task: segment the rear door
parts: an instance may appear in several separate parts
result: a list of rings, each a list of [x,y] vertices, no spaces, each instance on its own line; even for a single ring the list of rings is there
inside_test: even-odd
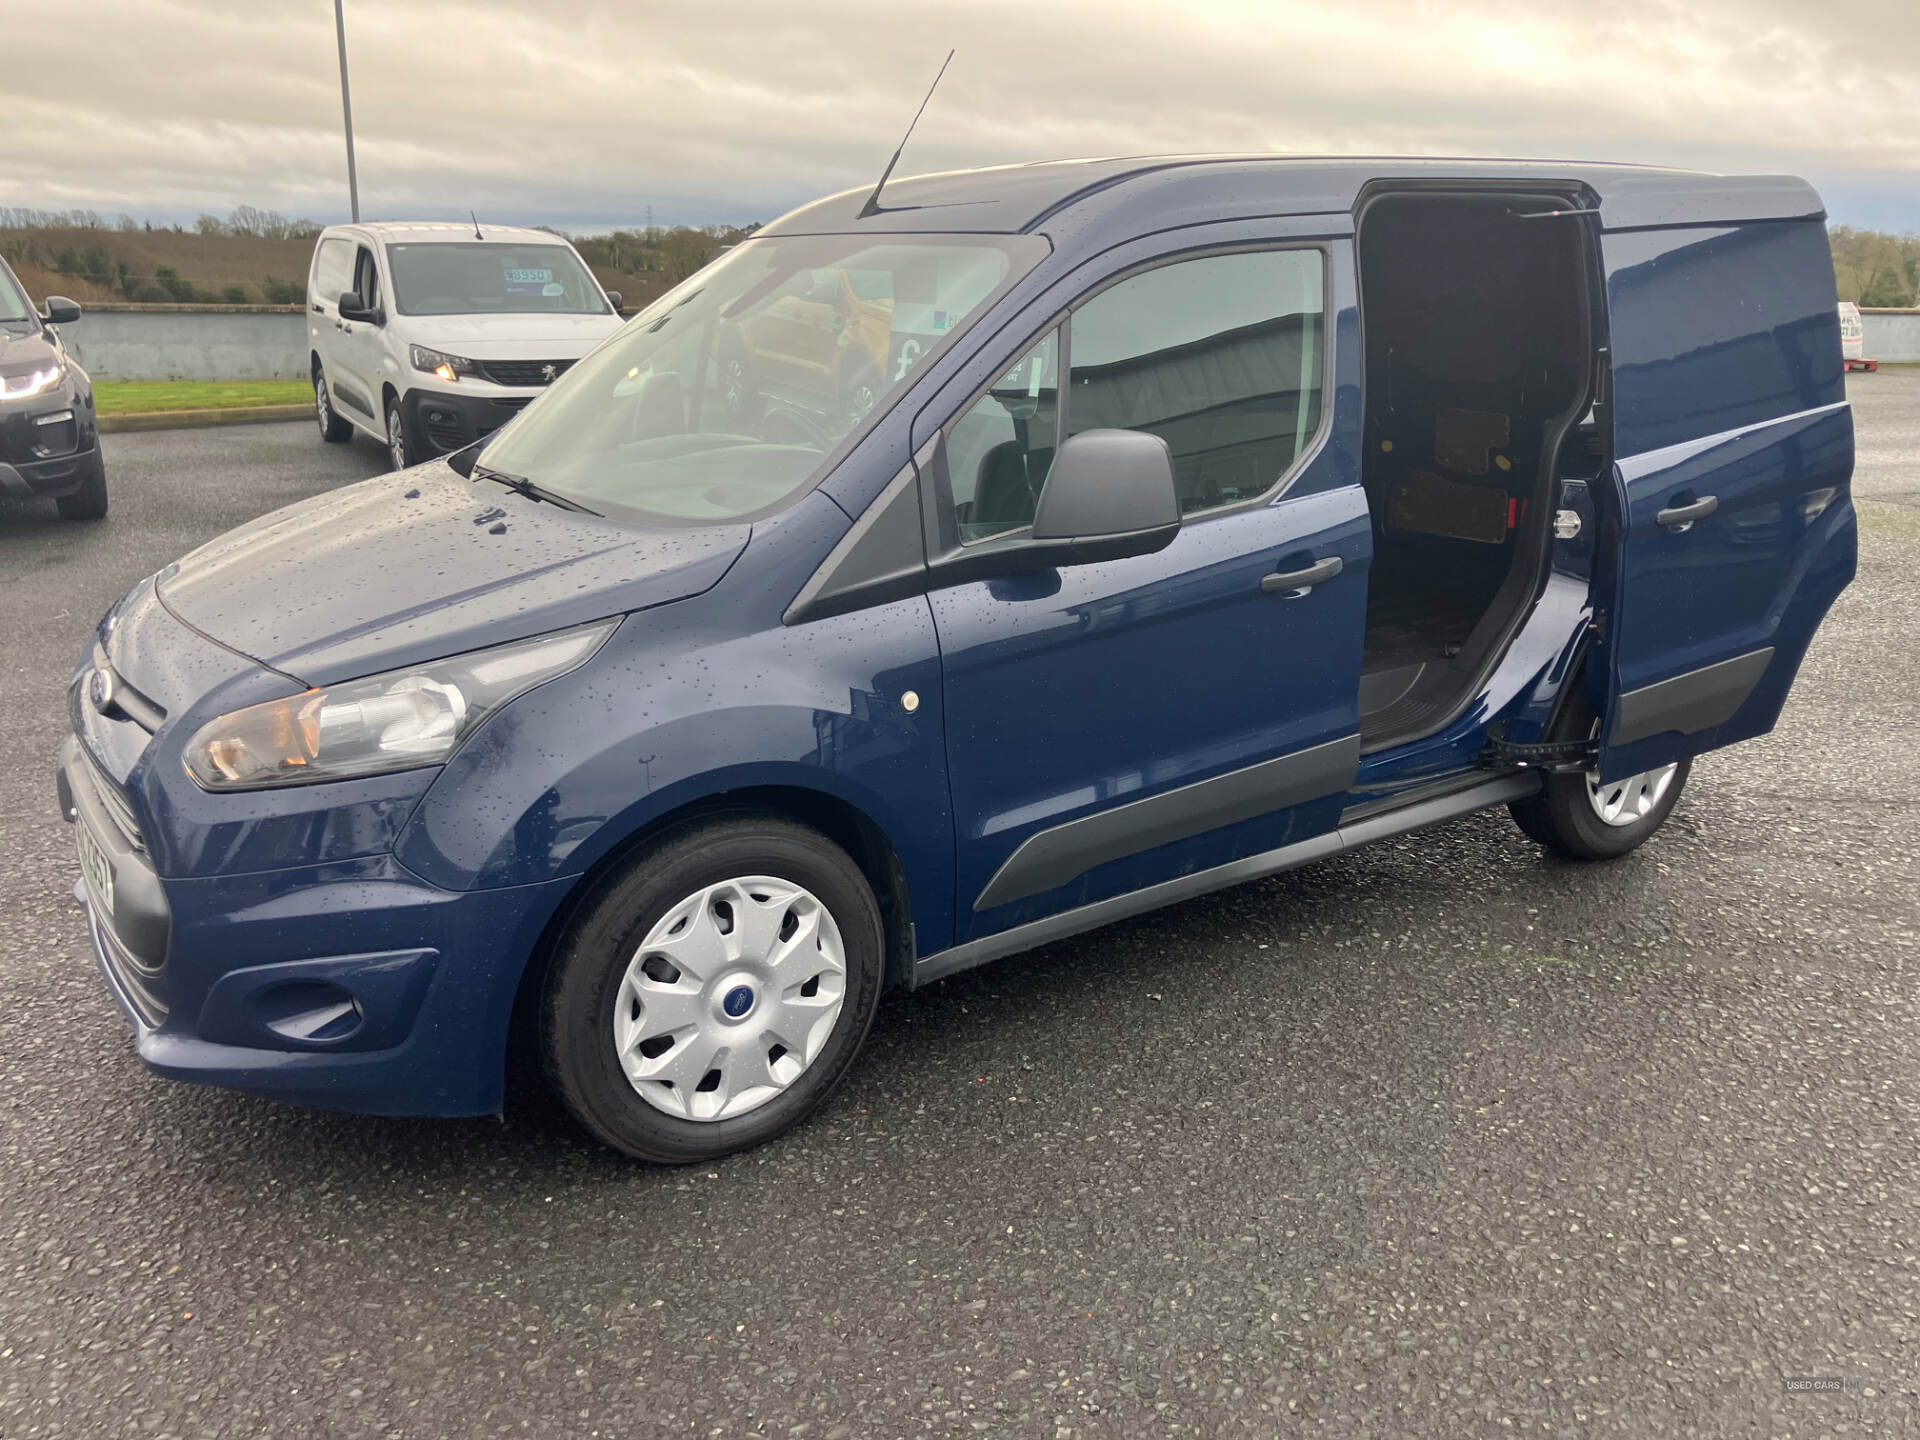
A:
[[[1854,570],[1855,524],[1849,494],[1854,432],[1845,394],[1833,273],[1824,225],[1817,220],[1773,220],[1718,227],[1632,231],[1605,235],[1613,364],[1612,574],[1602,577],[1601,665],[1588,670],[1603,720],[1601,772],[1608,780],[1639,772],[1770,731],[1817,625]]]
[[[1335,826],[1358,759],[1357,695],[1371,530],[1346,438],[1329,445],[1326,321],[1329,264],[1351,272],[1348,244],[1171,257],[1104,284],[1030,344],[945,427],[924,496],[937,528],[933,549],[1016,540],[1031,520],[1059,440],[1092,428],[1142,429],[1163,436],[1173,453],[1185,520],[1174,543],[1154,555],[958,583],[931,592],[943,664],[950,779],[956,819],[958,938],[965,940],[1321,833]]]
[[[360,407],[366,398],[349,378],[342,386],[345,331],[337,310],[339,294],[354,288],[355,244],[345,236],[333,235],[322,239],[316,248],[308,286],[308,312],[310,340],[313,351],[319,358],[336,414],[371,421],[371,413],[363,414]]]

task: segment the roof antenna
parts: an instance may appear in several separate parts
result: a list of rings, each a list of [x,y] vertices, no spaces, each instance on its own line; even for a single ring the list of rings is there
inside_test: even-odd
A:
[[[901,141],[887,164],[874,189],[859,212],[857,218],[864,219],[881,212],[879,200],[884,185],[890,177],[919,118],[924,111],[956,51],[950,49],[948,54]]]
[[[475,237],[478,240],[484,240],[479,223],[477,219],[477,214],[472,210],[470,210],[470,217],[473,221]]]

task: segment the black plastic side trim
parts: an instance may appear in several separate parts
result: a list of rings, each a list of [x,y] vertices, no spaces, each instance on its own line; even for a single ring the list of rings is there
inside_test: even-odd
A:
[[[896,600],[926,590],[928,577],[916,465],[910,460],[847,532],[783,614],[783,623],[791,626]]]
[[[1544,780],[1536,773],[1499,777],[1465,791],[1412,804],[1365,821],[1234,862],[1057,914],[921,958],[914,965],[911,984],[917,987],[988,962],[1210,892],[1301,866],[1371,841],[1408,832],[1535,794]]]
[[[1620,694],[1607,743],[1610,747],[1624,745],[1667,731],[1691,734],[1718,726],[1731,719],[1755,688],[1773,658],[1772,646]]]
[[[1356,775],[1361,742],[1356,734],[1054,826],[1029,836],[1006,860],[972,905],[977,912],[1057,888],[1099,865],[1270,812],[1349,790]]]

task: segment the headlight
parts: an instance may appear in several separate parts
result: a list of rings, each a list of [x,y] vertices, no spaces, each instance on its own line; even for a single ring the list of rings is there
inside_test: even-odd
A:
[[[481,373],[477,362],[420,345],[410,345],[410,360],[415,369],[434,374],[444,381],[455,381],[462,377],[475,377]]]
[[[185,768],[198,785],[209,790],[243,790],[302,784],[379,774],[443,763],[488,716],[519,695],[584,663],[617,627],[616,620],[309,691],[222,715],[197,732],[185,751]]]
[[[58,364],[23,375],[0,377],[0,400],[13,400],[29,398],[43,393],[55,387],[63,377],[64,367]]]

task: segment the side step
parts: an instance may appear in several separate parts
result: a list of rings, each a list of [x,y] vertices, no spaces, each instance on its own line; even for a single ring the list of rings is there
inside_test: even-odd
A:
[[[1536,771],[1495,777],[1462,790],[1374,814],[1309,839],[1021,925],[916,960],[911,973],[910,989],[985,963],[1190,898],[1311,863],[1376,840],[1405,833],[1535,794],[1543,782]]]

